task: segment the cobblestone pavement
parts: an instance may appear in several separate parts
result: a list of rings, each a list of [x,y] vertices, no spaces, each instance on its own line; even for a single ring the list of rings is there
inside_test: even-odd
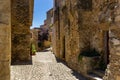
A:
[[[57,62],[56,58],[55,58],[54,54],[53,54],[49,51],[45,52],[39,52],[34,56],[32,58],[32,64],[27,64],[27,63],[23,65],[12,65],[11,68],[11,80],[86,80],[86,79],[82,77],[82,76],[77,73],[73,71],[61,62]]]

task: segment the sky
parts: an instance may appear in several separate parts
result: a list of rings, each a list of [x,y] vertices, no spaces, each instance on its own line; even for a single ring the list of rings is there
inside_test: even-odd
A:
[[[34,0],[34,8],[33,19],[33,23],[31,28],[38,27],[40,27],[40,25],[44,24],[44,20],[46,19],[46,12],[53,7],[53,0]]]

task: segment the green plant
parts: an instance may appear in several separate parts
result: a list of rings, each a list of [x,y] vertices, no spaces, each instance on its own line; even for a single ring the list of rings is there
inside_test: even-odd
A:
[[[35,55],[36,51],[36,49],[34,44],[32,44],[32,54]]]
[[[84,56],[87,57],[91,57],[100,56],[99,52],[95,49],[86,49],[88,50],[83,50],[78,56],[78,61],[82,60],[83,55]]]
[[[48,25],[51,27],[49,28],[53,27],[53,24]]]

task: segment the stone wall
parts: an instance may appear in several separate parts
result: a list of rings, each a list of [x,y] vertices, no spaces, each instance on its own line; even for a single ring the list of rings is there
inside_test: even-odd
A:
[[[54,6],[53,11],[54,15],[53,13],[54,21],[53,20],[54,25],[54,30],[53,28],[54,32],[54,37],[56,38],[54,42],[54,46],[53,49],[56,56],[56,57],[60,58],[60,22],[59,24],[60,18],[60,6],[61,8],[60,3],[64,0],[54,0]]]
[[[11,53],[11,5],[10,7],[11,3],[10,0],[0,0],[0,72],[1,70],[0,75],[0,80],[10,80],[10,67]]]
[[[25,0],[21,1],[17,0],[12,0],[12,10],[11,8],[12,12],[12,17],[11,15],[12,21],[12,62],[14,62],[18,60],[29,60],[30,56],[30,28],[32,21],[32,15],[31,17],[33,9],[33,5],[32,0]]]
[[[109,62],[110,60],[111,62],[111,58],[109,58],[109,49],[111,54],[112,49],[110,48],[109,47],[109,41],[108,43],[109,36],[108,32],[110,28],[109,29],[110,25],[109,23],[113,22],[112,19],[114,20],[113,16],[112,15],[114,7],[114,3],[116,4],[116,0],[107,1],[101,0],[95,1],[97,0],[69,0],[71,1],[63,0],[55,0],[54,9],[54,26],[53,30],[56,31],[53,33],[55,40],[54,42],[56,43],[53,47],[54,52],[57,57],[62,59],[66,61],[71,68],[83,74],[86,74],[86,70],[85,69],[84,64],[86,65],[90,63],[78,62],[78,57],[80,53],[84,50],[92,49],[96,49],[100,54],[101,56],[99,60],[97,61],[99,65],[102,59],[105,66],[106,67]],[[116,60],[114,56],[112,58]],[[113,66],[112,69],[114,69]],[[115,67],[116,71],[118,68],[116,69]],[[107,79],[109,80],[111,78]],[[112,3],[113,5],[111,5]],[[99,67],[101,66],[97,66]],[[117,67],[119,67],[118,65]],[[118,59],[119,61],[119,58]]]
[[[103,31],[101,30],[99,30],[99,26],[98,23],[99,23],[98,19],[100,11],[99,10],[100,4],[102,4],[102,1],[99,1],[97,2],[93,0],[90,2],[91,0],[89,0],[88,5],[90,6],[86,7],[84,6],[86,5],[81,5],[85,3],[84,1],[74,0],[70,1],[64,0],[58,1],[60,0],[56,0],[56,2],[54,12],[54,25],[56,33],[56,52],[53,52],[57,55],[56,56],[66,61],[70,67],[78,71],[82,71],[81,66],[83,66],[79,64],[82,64],[78,62],[78,56],[81,52],[83,49],[92,48],[96,48],[100,53],[105,50],[103,50]],[[98,4],[99,2],[99,6]]]
[[[114,10],[115,14],[116,12],[115,16],[116,14],[114,23],[109,29],[109,38],[110,36],[109,40],[110,50],[110,54],[109,58],[110,62],[108,66],[107,65],[106,73],[104,77],[104,80],[120,80],[120,63],[119,65],[120,61],[120,14],[119,16],[120,12],[120,0],[118,0],[118,2],[116,6],[119,7]]]
[[[120,49],[120,39],[119,41],[120,37],[119,35],[120,33],[119,29],[114,29],[116,30],[110,30],[109,34],[110,32],[110,41],[109,39],[110,43],[110,57],[109,55],[110,59],[110,62],[108,66],[107,67],[106,73],[104,77],[104,80],[119,80],[120,78],[120,63],[119,65],[120,61],[120,51],[119,53]]]
[[[51,36],[52,31],[53,21],[53,8],[49,10],[48,9],[47,13],[46,26],[48,27],[49,39],[48,39],[51,43],[51,39],[52,35]]]
[[[47,14],[46,25],[48,28],[49,30],[52,24],[53,16],[53,8],[49,10],[48,9]]]
[[[97,49],[101,47],[98,44],[99,42],[94,45],[92,42],[96,33],[99,33],[98,29],[98,25],[97,27],[95,22],[94,24],[95,20],[97,23],[97,21],[96,17],[99,16],[95,14],[94,11],[94,4],[91,4],[91,2],[87,2],[89,6],[90,7],[83,7],[86,5],[82,6],[82,4],[85,4],[83,0],[83,3],[81,0],[81,2],[77,0],[75,0],[71,2],[66,2],[66,9],[67,9],[66,11],[70,13],[66,14],[67,16],[68,14],[67,19],[67,23],[66,21],[67,25],[65,27],[66,31],[64,31],[68,33],[65,33],[66,39],[66,60],[69,66],[74,69],[78,71],[83,74],[86,73],[84,69],[84,64],[88,64],[89,63],[84,63],[78,62],[78,58],[79,54],[83,51],[81,50],[87,50],[91,48],[95,48]],[[90,1],[92,0],[88,0]],[[99,40],[99,36],[98,39]]]

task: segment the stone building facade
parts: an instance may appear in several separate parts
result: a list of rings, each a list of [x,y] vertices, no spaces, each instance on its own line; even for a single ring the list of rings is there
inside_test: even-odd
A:
[[[109,58],[110,62],[109,65],[107,67],[106,72],[104,78],[104,80],[120,80],[120,63],[119,65],[120,61],[120,0],[117,0],[117,3],[114,3],[114,7],[115,6],[113,11],[114,15],[112,16],[114,16],[113,21],[114,25],[113,23],[109,28],[109,42],[110,50],[109,48],[110,52]]]
[[[38,41],[40,30],[40,28],[34,28],[30,30],[31,36],[31,45],[34,44],[37,52],[38,51],[39,51],[38,45]]]
[[[30,58],[30,26],[32,25],[33,5],[33,0],[26,0],[22,1],[16,0],[12,0],[11,11],[12,17],[11,15],[12,20],[11,18],[12,28],[12,62],[18,61],[21,60],[19,61],[29,60]]]
[[[42,50],[51,46],[51,40],[52,34],[51,36],[52,32],[53,20],[53,9],[51,9],[47,11],[46,15],[47,17],[45,21],[44,19],[44,24],[40,26],[40,31],[38,37],[39,37],[38,40],[39,40],[38,43],[40,49],[42,49]]]
[[[82,61],[78,61],[78,58],[81,53],[87,50],[91,50],[93,49],[97,51],[100,55],[96,62],[99,65],[94,68],[101,68],[101,65],[104,64],[104,66],[102,67],[106,68],[108,64],[108,68],[105,75],[107,76],[103,78],[106,80],[116,80],[116,77],[120,78],[118,76],[120,72],[118,71],[120,65],[116,63],[119,63],[119,55],[118,57],[113,53],[120,54],[117,52],[113,48],[117,47],[112,44],[112,49],[110,45],[111,45],[111,36],[110,38],[111,33],[109,32],[112,32],[110,26],[114,25],[115,16],[112,16],[117,14],[115,13],[120,11],[117,9],[116,11],[116,7],[118,7],[119,0],[109,0],[111,1],[105,0],[69,0],[71,1],[63,0],[54,0],[54,9],[53,7],[54,15],[54,25],[53,29],[54,33],[53,34],[55,41],[54,40],[55,45],[53,45],[53,50],[56,56],[57,57],[66,61],[69,67],[81,73],[86,76],[88,72],[88,70],[92,70],[87,68],[93,65],[92,64],[90,64],[89,58],[87,61],[87,58],[82,58]],[[119,34],[118,31],[114,30],[114,32]],[[118,23],[119,21],[119,17],[117,17]],[[114,62],[117,60],[118,62]],[[118,48],[115,49],[119,49],[119,47]]]
[[[28,46],[29,48],[29,42],[30,38],[28,37],[27,39],[27,34],[29,37],[30,33],[29,27],[31,26],[32,22],[33,5],[33,0],[26,0],[22,1],[16,0],[0,0],[0,71],[1,69],[0,76],[0,80],[10,80],[10,72],[11,56],[12,56],[12,60],[14,61],[14,59],[25,60],[29,59],[29,51]],[[12,55],[11,54],[11,47],[12,49]],[[26,45],[23,45],[23,43],[25,44],[26,42]],[[24,38],[24,39],[22,38],[23,36]],[[12,37],[12,41],[11,39]],[[24,46],[24,50],[23,48]]]
[[[11,6],[10,8],[11,3],[10,0],[0,0],[0,71],[1,69],[0,76],[0,80],[10,80],[10,69],[11,55]]]
[[[48,11],[47,10],[47,15],[46,24],[48,27],[49,29],[50,27],[53,23],[53,8],[51,9]]]
[[[98,17],[97,12],[93,11],[96,10],[98,7],[95,6],[97,3],[93,5],[91,1],[88,2],[88,6],[84,5],[81,5],[81,1],[82,3],[83,4],[87,2],[76,0],[70,1],[69,2],[65,0],[55,0],[54,16],[54,24],[56,32],[56,53],[55,51],[56,56],[60,57],[61,58],[67,62],[68,62],[68,64],[72,66],[72,67],[77,69],[76,67],[77,65],[79,70],[79,65],[80,65],[77,58],[80,53],[83,49],[87,49],[91,47],[93,48],[97,48],[100,52],[101,51],[103,50],[102,45],[103,44],[99,45],[101,42],[102,40],[103,39],[98,37],[97,36],[102,35],[102,31],[100,34],[100,31],[97,29],[99,28],[95,22],[96,21],[97,23]],[[93,40],[96,33],[96,37],[97,38],[98,38],[98,44],[95,44],[95,39],[93,43]],[[94,32],[93,33],[90,31],[94,30]],[[94,15],[92,16],[90,15],[94,13]]]
[[[49,39],[50,42],[51,40],[52,35],[51,37],[52,32],[53,20],[53,8],[48,11],[47,12],[46,26],[48,27]]]
[[[46,27],[48,26],[44,23],[45,24],[40,26],[40,30],[38,34],[38,43],[39,51],[43,50],[49,47],[50,47],[51,42],[49,40],[49,27]]]

